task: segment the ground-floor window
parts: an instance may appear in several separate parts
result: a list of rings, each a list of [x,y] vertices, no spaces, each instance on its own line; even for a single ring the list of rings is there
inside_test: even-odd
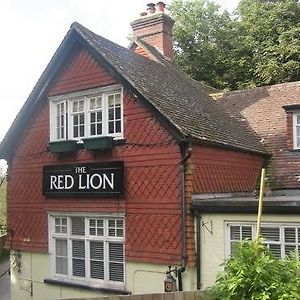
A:
[[[277,224],[262,224],[261,229],[261,233],[264,242],[276,257],[281,258],[288,255],[292,252],[298,253],[300,249],[300,224],[295,225]],[[227,235],[226,239],[227,243],[227,254],[231,255],[237,243],[245,239],[254,239],[256,232],[256,224],[249,223],[240,224],[242,223],[227,223]]]
[[[86,283],[91,285],[107,287],[124,285],[125,262],[124,259],[124,217],[93,215],[88,216],[74,215],[66,215],[54,214],[49,216],[49,250],[51,258],[51,275],[56,278],[71,281],[75,283]]]

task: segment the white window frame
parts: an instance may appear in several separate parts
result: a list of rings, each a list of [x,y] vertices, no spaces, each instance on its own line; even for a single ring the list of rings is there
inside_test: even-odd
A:
[[[125,249],[125,219],[124,214],[100,214],[66,213],[50,212],[48,215],[48,233],[49,241],[48,245],[49,255],[49,262],[50,278],[63,282],[84,285],[96,288],[103,288],[125,290],[126,282],[126,272]],[[108,250],[109,244],[114,243],[123,244],[123,282],[109,280],[109,254]],[[92,241],[103,242],[104,244],[104,279],[95,279],[90,277],[90,242],[94,242]],[[86,255],[85,260],[85,277],[80,277],[72,275],[72,240],[85,240],[85,251]],[[67,240],[68,254],[68,274],[62,274],[56,273],[56,257],[55,240],[58,239],[63,239]],[[108,220],[123,220],[123,237],[113,237],[108,235]],[[90,235],[88,230],[89,228],[89,219],[104,219],[104,236]],[[83,217],[85,224],[85,235],[76,236],[72,235],[71,228],[72,225],[70,221],[72,217]],[[67,233],[55,233],[55,218],[67,218]]]
[[[89,138],[106,136],[110,136],[116,139],[120,139],[124,138],[124,132],[123,93],[123,89],[121,85],[113,85],[107,87],[92,89],[55,96],[49,97],[50,109],[50,142],[58,141],[73,140],[77,140],[79,141],[84,138]],[[108,96],[112,94],[118,94],[119,92],[121,101],[120,109],[121,111],[120,117],[121,115],[120,123],[121,121],[121,132],[115,133],[108,133]],[[92,135],[90,133],[90,114],[89,99],[93,97],[99,97],[100,95],[102,98],[102,134]],[[85,118],[84,137],[74,137],[73,126],[73,122],[72,101],[84,100],[84,120]],[[65,130],[63,139],[59,139],[57,136],[57,105],[62,104],[60,103],[65,103],[65,124],[64,128]]]
[[[297,127],[300,127],[300,122],[298,125],[297,122],[297,116],[300,116],[300,111],[293,111],[293,149],[300,149],[300,143],[298,146],[297,139],[298,141],[297,136]]]
[[[284,258],[285,254],[285,246],[291,245],[295,245],[297,249],[298,253],[300,253],[300,223],[269,223],[265,222],[261,224],[261,228],[279,228],[279,241],[264,240],[264,242],[267,246],[270,244],[275,245],[280,245],[280,250],[281,258]],[[251,226],[252,230],[252,239],[254,239],[256,234],[256,222],[233,222],[227,221],[229,222],[225,222],[225,245],[226,257],[230,257],[231,253],[231,245],[230,226]],[[284,237],[284,232],[285,228],[295,228],[295,243],[291,242],[285,242]]]

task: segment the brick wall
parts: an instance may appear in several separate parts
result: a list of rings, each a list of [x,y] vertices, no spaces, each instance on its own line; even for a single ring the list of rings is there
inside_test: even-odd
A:
[[[172,30],[174,22],[168,15],[164,14],[153,14],[141,18],[131,23],[133,30],[133,34],[135,38],[141,39],[147,43],[161,50],[164,55],[172,59],[173,57],[173,51]]]

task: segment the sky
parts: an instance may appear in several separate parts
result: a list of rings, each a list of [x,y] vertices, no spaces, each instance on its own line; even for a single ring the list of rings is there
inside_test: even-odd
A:
[[[145,11],[148,0],[67,0],[0,0],[0,34],[1,38],[0,55],[0,128],[0,142],[2,140],[19,111],[57,48],[73,22],[77,21],[94,32],[124,46],[128,46],[129,42],[127,38],[131,32],[130,22],[137,18],[140,12]],[[239,0],[214,0],[224,9],[231,11],[235,9]],[[166,5],[170,4],[172,0],[165,0]],[[0,161],[0,168],[4,163]]]

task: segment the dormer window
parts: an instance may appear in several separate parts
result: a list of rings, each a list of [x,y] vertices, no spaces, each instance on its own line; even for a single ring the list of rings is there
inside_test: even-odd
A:
[[[108,87],[89,90],[50,97],[50,141],[79,140],[86,138],[101,137],[109,136],[115,138],[123,138],[123,112],[122,87],[118,85]]]
[[[288,149],[293,150],[300,150],[300,105],[298,104],[293,104],[291,105],[283,106],[283,109],[286,111],[287,115],[287,137]]]

